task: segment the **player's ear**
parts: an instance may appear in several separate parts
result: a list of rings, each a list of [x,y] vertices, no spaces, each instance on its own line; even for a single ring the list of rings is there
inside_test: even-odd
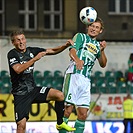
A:
[[[101,33],[104,31],[101,29],[100,32]]]

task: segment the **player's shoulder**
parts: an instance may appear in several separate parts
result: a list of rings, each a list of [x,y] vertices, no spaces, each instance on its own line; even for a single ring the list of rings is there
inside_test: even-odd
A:
[[[33,47],[29,46],[26,48],[27,52],[33,52],[37,49],[39,48],[37,47]]]
[[[17,50],[14,48],[10,50],[9,50],[7,54],[9,55],[10,54],[15,52]]]
[[[83,38],[87,35],[84,33],[79,32],[77,33],[76,33],[74,37],[77,38]]]
[[[80,36],[85,35],[87,34],[80,32],[79,32],[74,35]]]
[[[29,50],[33,50],[40,49],[40,47],[33,47],[29,46],[25,49]]]
[[[27,49],[25,50],[31,50],[36,48],[34,47],[29,46],[25,48]]]

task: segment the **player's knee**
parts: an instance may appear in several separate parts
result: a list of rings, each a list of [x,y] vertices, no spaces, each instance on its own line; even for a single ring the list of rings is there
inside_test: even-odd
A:
[[[86,120],[87,117],[87,113],[81,113],[79,114],[78,115],[78,119],[81,120]]]
[[[72,109],[74,108],[66,108],[64,114],[65,117],[69,118],[69,117],[72,112]]]
[[[65,111],[64,114],[65,117],[68,118],[69,118],[69,117],[71,113],[70,111]]]
[[[17,131],[20,132],[24,132],[26,129],[26,122],[22,120],[18,122],[17,123]]]
[[[64,100],[64,96],[63,92],[58,91],[60,92],[58,92],[58,97],[59,101],[63,101]]]

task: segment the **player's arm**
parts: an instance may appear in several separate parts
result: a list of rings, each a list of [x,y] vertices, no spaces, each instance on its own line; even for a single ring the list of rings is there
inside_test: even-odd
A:
[[[59,53],[63,51],[70,46],[73,45],[73,42],[70,38],[64,45],[58,46],[54,48],[50,48],[46,49],[46,55],[54,55]]]
[[[37,61],[40,59],[42,58],[40,57],[42,57],[47,53],[45,52],[39,52],[35,57],[25,63],[22,64],[18,63],[12,66],[12,67],[17,74],[19,74],[24,71],[31,66]]]
[[[102,41],[101,43],[100,41],[101,53],[101,54],[99,58],[98,59],[100,66],[104,68],[106,66],[107,60],[104,50],[106,47],[106,41]]]
[[[69,57],[70,56],[73,61],[74,59],[74,61],[76,65],[77,70],[81,70],[83,68],[84,62],[83,60],[80,60],[76,54],[76,49],[75,48],[71,48],[69,53]]]

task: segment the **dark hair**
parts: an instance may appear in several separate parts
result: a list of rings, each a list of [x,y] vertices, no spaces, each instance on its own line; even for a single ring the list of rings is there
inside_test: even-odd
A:
[[[14,30],[16,31],[12,31],[10,34],[10,37],[11,41],[14,41],[14,36],[20,35],[25,33],[23,32],[25,31],[19,30]]]
[[[132,62],[133,60],[133,53],[131,53],[129,58]]]
[[[131,95],[130,94],[129,92],[127,95],[127,98],[132,99]]]

